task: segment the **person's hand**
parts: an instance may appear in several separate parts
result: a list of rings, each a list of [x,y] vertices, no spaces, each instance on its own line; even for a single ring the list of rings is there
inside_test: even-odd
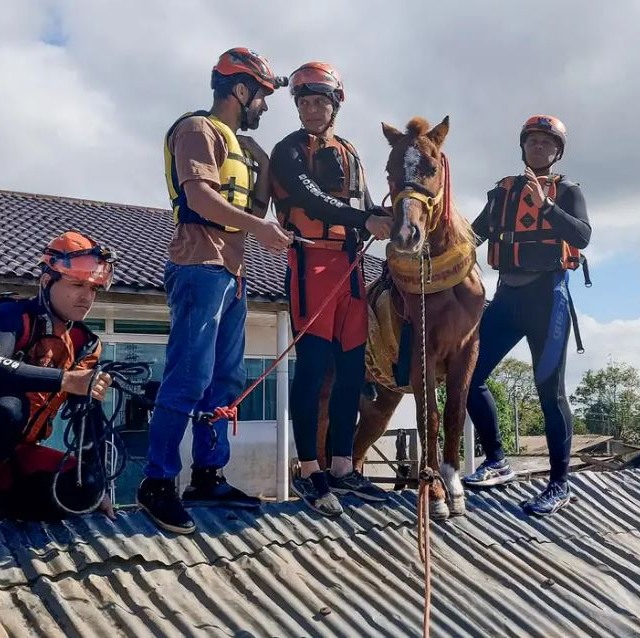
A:
[[[75,395],[84,396],[90,395],[93,398],[99,401],[103,401],[112,382],[111,376],[107,373],[103,372],[97,372],[90,369],[86,370],[73,370],[65,371],[62,379],[61,390],[67,393]]]
[[[377,205],[373,205],[368,211],[369,212],[376,216],[380,216],[382,217],[386,216],[393,217],[393,209],[389,206],[386,207]]]
[[[268,165],[269,161],[269,156],[260,146],[253,137],[244,135],[237,135],[237,138],[240,145],[244,150],[249,152],[258,165],[261,167]]]
[[[527,180],[527,183],[523,189],[525,193],[530,195],[532,199],[534,207],[538,208],[538,209],[543,207],[546,197],[542,188],[535,174],[531,168],[527,166],[524,174]]]
[[[383,215],[378,215],[376,210],[376,212],[368,217],[365,224],[366,229],[378,240],[385,240],[390,238],[392,228],[394,222],[393,218],[385,214]]]
[[[289,231],[285,231],[277,221],[258,219],[258,224],[253,233],[260,244],[266,248],[270,253],[278,254],[290,246],[293,240],[293,233]]]
[[[116,515],[114,511],[113,505],[110,498],[108,494],[105,494],[103,498],[98,507],[98,510],[104,513],[105,516],[111,520],[116,520]]]

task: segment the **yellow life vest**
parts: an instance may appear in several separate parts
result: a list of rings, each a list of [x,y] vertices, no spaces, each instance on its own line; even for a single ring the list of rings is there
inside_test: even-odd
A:
[[[220,192],[230,204],[245,212],[252,213],[252,200],[255,181],[254,176],[256,166],[250,154],[242,149],[234,132],[225,124],[207,111],[202,110],[184,114],[171,126],[165,137],[164,149],[166,182],[173,209],[175,223],[194,223],[213,227],[226,232],[239,232],[239,229],[221,225],[206,219],[188,207],[187,200],[184,190],[179,183],[175,163],[175,156],[169,151],[169,140],[178,124],[189,117],[199,116],[206,117],[224,138],[227,146],[227,157],[219,168],[220,186]]]

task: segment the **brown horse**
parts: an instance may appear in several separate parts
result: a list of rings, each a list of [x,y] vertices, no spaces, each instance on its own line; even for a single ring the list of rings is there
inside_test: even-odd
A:
[[[354,465],[361,470],[367,450],[384,432],[404,392],[413,392],[417,409],[417,424],[421,448],[420,469],[429,468],[435,471],[436,479],[430,487],[430,512],[435,519],[465,514],[464,494],[459,475],[459,452],[470,380],[478,355],[478,331],[485,295],[475,258],[475,237],[468,221],[459,215],[451,199],[448,162],[440,150],[450,127],[448,117],[432,129],[424,119],[416,117],[409,122],[405,133],[383,123],[383,133],[392,147],[386,167],[395,222],[388,247],[385,274],[369,288],[370,336],[367,348],[367,374],[376,385],[377,399],[362,399],[354,450]],[[390,371],[390,359],[397,359],[402,325],[407,322],[411,325],[410,368],[410,387],[399,388]],[[438,473],[438,434],[440,422],[436,399],[437,384],[444,379],[446,383],[443,461]]]

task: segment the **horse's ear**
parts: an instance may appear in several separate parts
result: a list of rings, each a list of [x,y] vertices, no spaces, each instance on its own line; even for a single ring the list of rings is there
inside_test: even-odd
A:
[[[402,132],[394,127],[383,122],[382,123],[382,128],[384,136],[392,147],[396,144],[398,140],[404,136]]]
[[[448,133],[449,129],[449,116],[446,116],[441,122],[428,132],[427,136],[438,148],[442,145]]]

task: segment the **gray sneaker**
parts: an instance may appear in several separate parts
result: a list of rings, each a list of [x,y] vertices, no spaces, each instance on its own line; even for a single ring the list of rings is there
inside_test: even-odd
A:
[[[332,492],[339,494],[352,494],[366,501],[377,502],[387,501],[388,493],[384,490],[374,484],[360,473],[354,470],[343,477],[336,477],[327,471],[327,478],[329,486]]]
[[[313,472],[307,479],[300,476],[293,476],[291,482],[291,490],[303,500],[308,507],[321,514],[327,516],[338,516],[343,513],[343,509],[337,497],[330,492],[325,473],[322,471]]]
[[[515,479],[515,474],[510,465],[506,459],[492,462],[485,460],[476,471],[472,474],[463,478],[464,483],[470,487],[490,487],[510,482]]]

